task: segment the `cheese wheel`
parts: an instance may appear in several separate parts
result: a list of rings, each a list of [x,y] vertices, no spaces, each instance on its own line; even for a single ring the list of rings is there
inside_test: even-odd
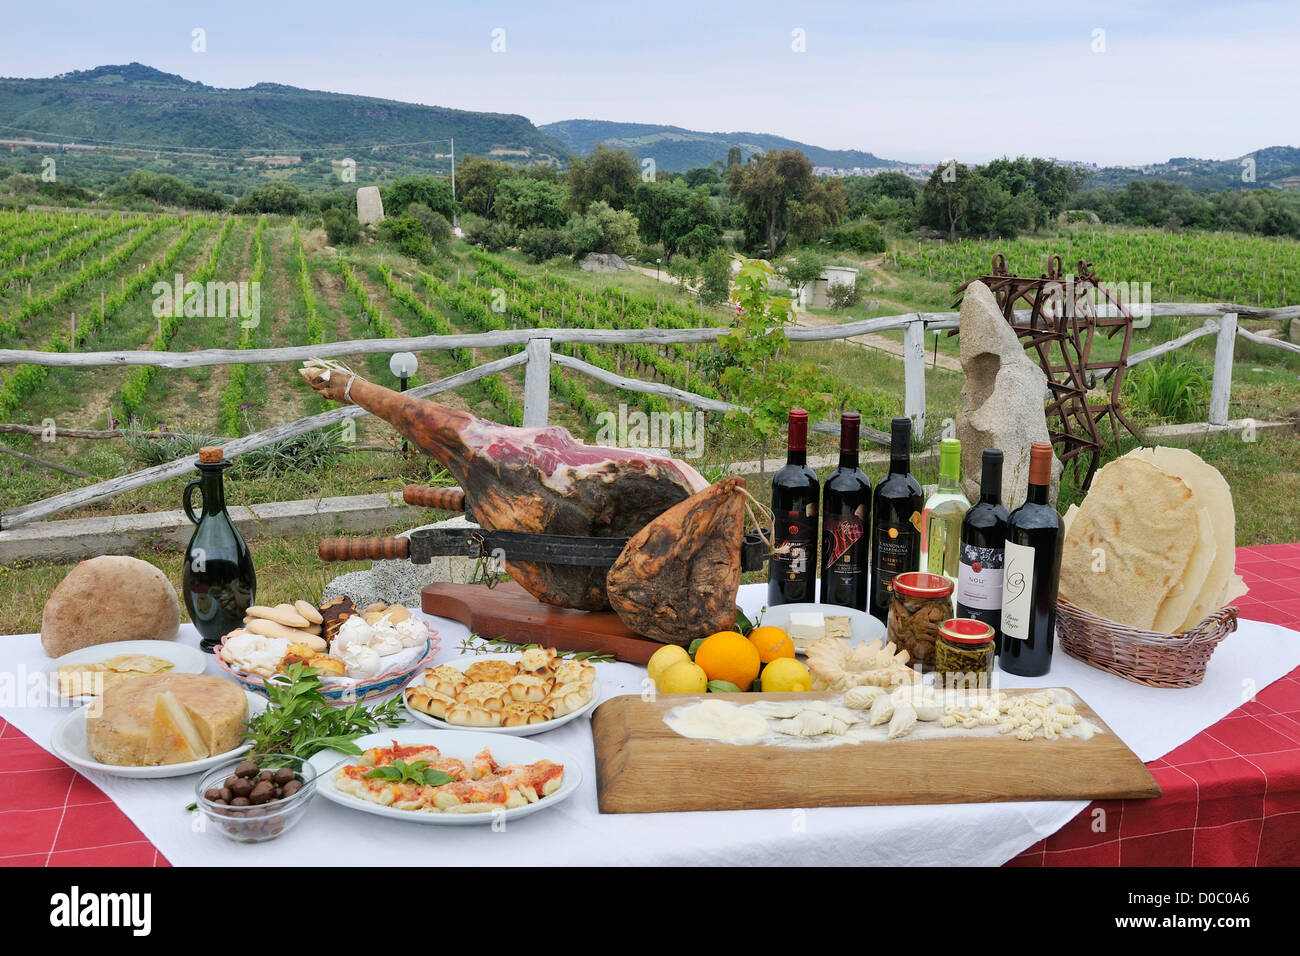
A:
[[[239,746],[247,726],[248,710],[246,694],[238,685],[217,677],[187,674],[161,674],[134,678],[105,689],[97,715],[93,707],[86,717],[87,746],[92,756],[101,763],[130,766],[146,766],[184,762],[205,756],[223,754]],[[158,701],[165,694],[170,694],[175,703]]]

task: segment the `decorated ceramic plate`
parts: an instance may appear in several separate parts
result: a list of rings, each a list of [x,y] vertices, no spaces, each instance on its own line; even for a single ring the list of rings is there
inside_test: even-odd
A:
[[[408,713],[414,718],[433,727],[443,730],[524,737],[543,733],[560,727],[588,713],[600,699],[600,684],[597,678],[588,701],[577,709],[563,716],[550,719],[542,723],[513,727],[469,727],[448,722],[417,710],[408,701],[404,687],[403,702]],[[517,664],[520,658],[520,653],[472,654],[439,663],[463,671],[475,662],[497,660]],[[423,668],[414,674],[406,687],[422,687],[424,675]]]
[[[396,820],[433,825],[458,826],[490,825],[499,820],[511,821],[557,805],[575,792],[581,784],[582,776],[578,761],[573,755],[546,744],[523,738],[466,731],[449,732],[424,729],[397,728],[389,731],[364,736],[353,741],[363,751],[372,747],[431,745],[437,747],[443,757],[459,759],[468,765],[481,750],[488,749],[498,765],[530,764],[544,759],[563,766],[565,773],[560,787],[555,793],[519,807],[485,812],[460,812],[405,810],[372,802],[342,791],[336,785],[336,772],[360,758],[329,750],[314,755],[310,761],[317,772],[317,793],[323,798],[348,808]]]

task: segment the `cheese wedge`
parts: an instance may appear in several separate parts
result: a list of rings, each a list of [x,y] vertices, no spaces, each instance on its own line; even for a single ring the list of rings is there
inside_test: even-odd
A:
[[[147,749],[148,763],[157,765],[179,763],[201,759],[210,755],[183,706],[171,691],[165,691],[157,696]]]
[[[237,685],[220,678],[203,675],[177,675],[161,674],[133,678],[104,690],[98,712],[89,711],[86,720],[87,746],[92,756],[100,762],[117,765],[142,766],[176,763],[229,752],[238,746],[247,727],[248,708],[245,692]]]

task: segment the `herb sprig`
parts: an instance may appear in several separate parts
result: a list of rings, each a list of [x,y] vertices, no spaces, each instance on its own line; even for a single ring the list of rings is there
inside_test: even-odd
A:
[[[519,644],[498,638],[487,638],[471,633],[469,637],[461,642],[459,649],[466,654],[511,653],[542,647],[536,643]],[[569,651],[561,650],[557,652],[557,659],[584,661],[592,663],[613,663],[616,659],[612,654],[595,651]]]
[[[427,760],[418,760],[408,765],[400,759],[394,759],[390,764],[373,768],[363,775],[369,779],[380,779],[400,784],[410,782],[435,787],[454,782],[455,778],[442,771],[430,768]]]
[[[284,680],[268,681],[265,686],[270,705],[264,712],[250,719],[245,738],[251,742],[256,754],[286,754],[305,759],[325,749],[333,749],[348,754],[358,754],[362,751],[353,743],[353,739],[386,727],[395,727],[405,722],[400,695],[381,705],[369,708],[359,702],[341,707],[333,706],[320,690],[321,682],[316,669],[295,662],[286,668]]]

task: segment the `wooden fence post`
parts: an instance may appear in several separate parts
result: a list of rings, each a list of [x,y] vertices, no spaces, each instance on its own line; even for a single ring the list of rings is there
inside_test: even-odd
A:
[[[550,338],[529,338],[526,347],[527,362],[525,371],[523,427],[541,427],[548,424],[550,383],[551,343]]]
[[[925,326],[923,320],[918,319],[907,324],[904,329],[904,349],[905,381],[904,414],[912,420],[914,437],[919,440],[925,436],[926,399],[925,376]]]
[[[1225,313],[1220,317],[1216,343],[1213,377],[1209,409],[1209,424],[1213,426],[1226,426],[1228,422],[1235,342],[1237,331],[1237,315],[1233,313]]]

